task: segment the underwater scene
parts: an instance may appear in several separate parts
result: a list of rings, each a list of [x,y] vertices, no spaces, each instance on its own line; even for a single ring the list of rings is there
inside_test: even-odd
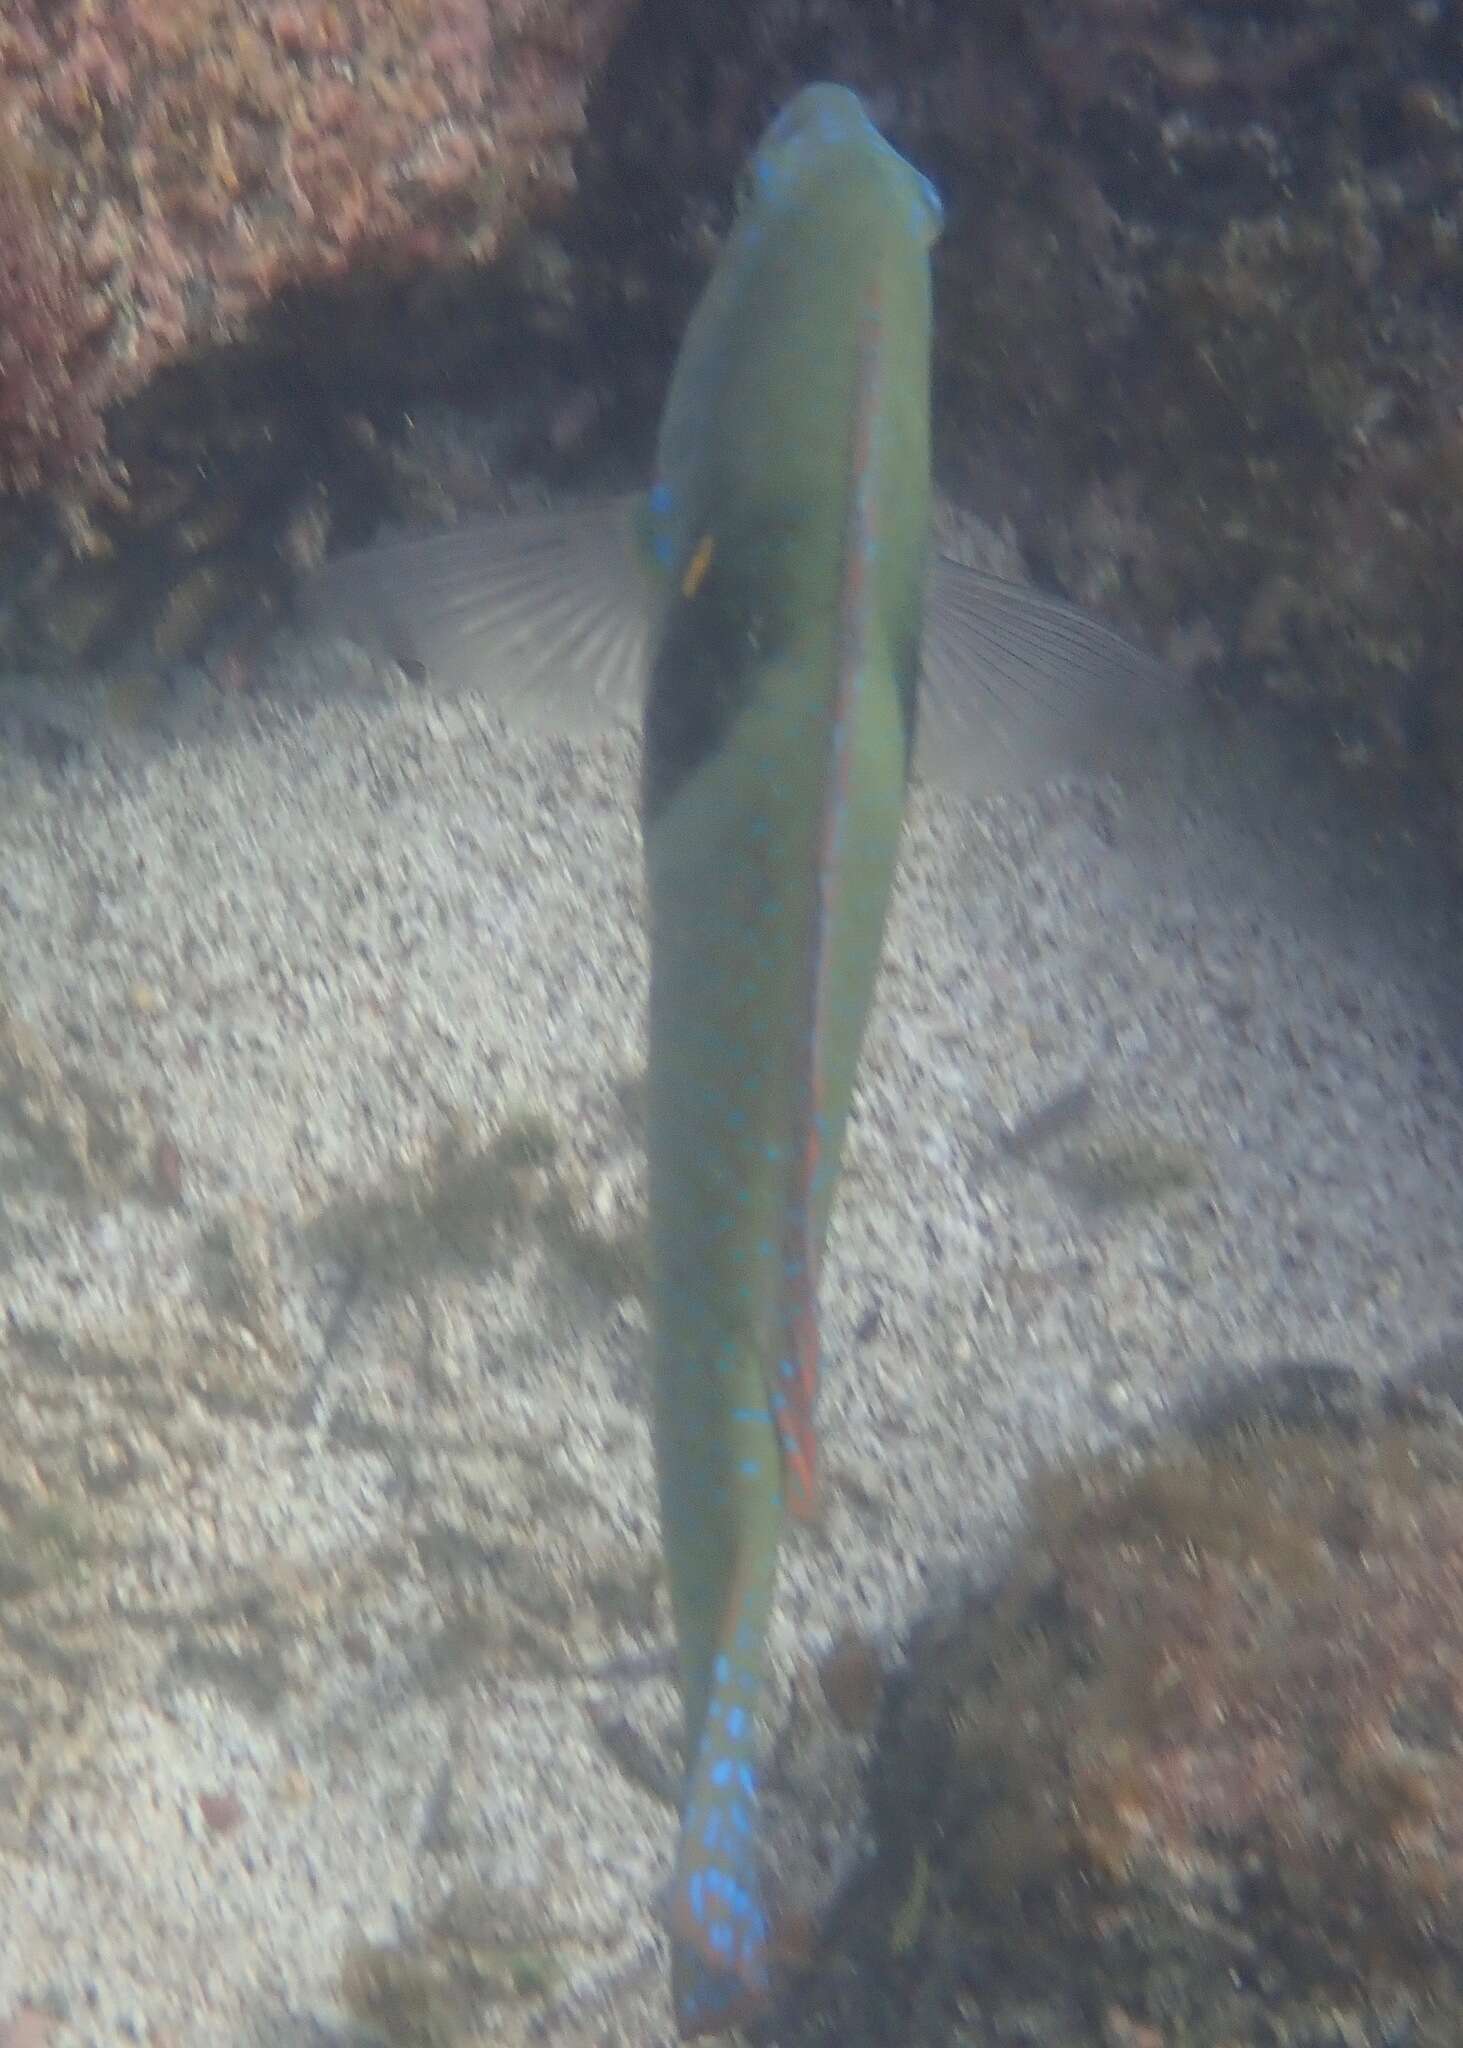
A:
[[[837,2048],[1458,2048],[1463,2011],[1463,27],[1444,5],[1168,0],[745,0],[7,0],[0,39],[0,2048],[663,2048],[694,2037]]]

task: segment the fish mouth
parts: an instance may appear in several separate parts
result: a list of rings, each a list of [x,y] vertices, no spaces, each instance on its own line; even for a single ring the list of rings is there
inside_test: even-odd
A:
[[[883,151],[914,182],[915,216],[913,224],[926,240],[934,240],[943,222],[943,207],[935,186],[904,159],[874,124],[858,94],[845,86],[819,82],[804,88],[772,120],[753,154],[744,177],[744,190],[756,199],[776,204],[791,201],[814,152],[858,146]]]
[[[858,95],[848,88],[828,82],[806,86],[772,119],[757,148],[756,156],[783,148],[805,136],[832,143],[847,142],[857,136],[877,133]]]

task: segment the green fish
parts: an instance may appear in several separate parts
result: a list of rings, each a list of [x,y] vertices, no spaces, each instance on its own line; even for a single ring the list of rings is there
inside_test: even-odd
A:
[[[573,731],[643,708],[642,818],[650,929],[648,1144],[654,1338],[654,1442],[685,1719],[687,1770],[670,1909],[673,1999],[682,2037],[717,2032],[756,2016],[769,1999],[769,1939],[758,1879],[755,1719],[783,1520],[814,1513],[819,1269],[889,897],[918,715],[921,763],[969,793],[1006,789],[1054,769],[1122,764],[1172,700],[1167,672],[1071,606],[930,555],[931,247],[942,221],[935,189],[880,136],[853,93],[828,84],[805,88],[770,126],[744,173],[736,221],[686,333],[663,412],[654,485],[643,499],[559,515],[528,516],[374,551],[326,571],[316,608],[445,684],[488,686],[511,715]]]

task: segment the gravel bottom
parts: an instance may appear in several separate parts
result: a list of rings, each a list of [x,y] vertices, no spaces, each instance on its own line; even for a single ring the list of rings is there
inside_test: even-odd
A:
[[[669,1755],[677,1709],[667,1679],[604,1672],[666,1640],[643,1384],[638,1111],[645,973],[631,737],[584,746],[507,739],[487,706],[397,687],[360,694],[361,665],[338,648],[280,648],[252,695],[207,684],[67,701],[81,745],[49,744],[34,692],[0,703],[0,1356],[8,1396],[0,1507],[0,2043],[298,2048],[357,2040],[342,1990],[370,1973],[361,1945],[399,1945],[448,2017],[465,1981],[497,2001],[483,2026],[494,2041],[658,2043],[671,2037],[655,1905],[674,1843],[672,1814],[618,1755]],[[1241,722],[1189,732],[1145,791],[1071,782],[978,810],[916,792],[825,1280],[824,1524],[792,1538],[774,1637],[767,1851],[786,1905],[815,1907],[858,1851],[861,1747],[824,1705],[816,1666],[838,1634],[856,1630],[892,1655],[914,1616],[999,1560],[1033,1465],[1155,1423],[1218,1373],[1280,1357],[1332,1357],[1381,1376],[1463,1326],[1463,1091],[1457,1062],[1459,920],[1422,852],[1366,823],[1354,791],[1304,768],[1271,727]]]

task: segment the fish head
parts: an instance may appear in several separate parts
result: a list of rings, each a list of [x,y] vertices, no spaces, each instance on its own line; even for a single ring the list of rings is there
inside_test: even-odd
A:
[[[934,185],[892,147],[872,122],[858,96],[846,87],[822,82],[802,89],[770,123],[748,162],[739,186],[738,223],[759,215],[800,209],[815,203],[820,190],[856,171],[860,179],[874,174],[902,189],[910,226],[924,247],[934,243],[943,223],[943,207]]]
[[[880,299],[887,351],[910,368],[897,379],[902,403],[918,414],[901,433],[912,449],[926,438],[931,247],[941,224],[941,205],[932,185],[884,139],[854,92],[825,82],[804,88],[773,120],[748,160],[739,181],[735,219],[687,330],[664,410],[642,553],[653,571],[678,583],[708,532],[726,533],[728,505],[835,505],[849,443],[845,407],[851,343],[873,293]],[[779,553],[764,516],[754,544]]]

